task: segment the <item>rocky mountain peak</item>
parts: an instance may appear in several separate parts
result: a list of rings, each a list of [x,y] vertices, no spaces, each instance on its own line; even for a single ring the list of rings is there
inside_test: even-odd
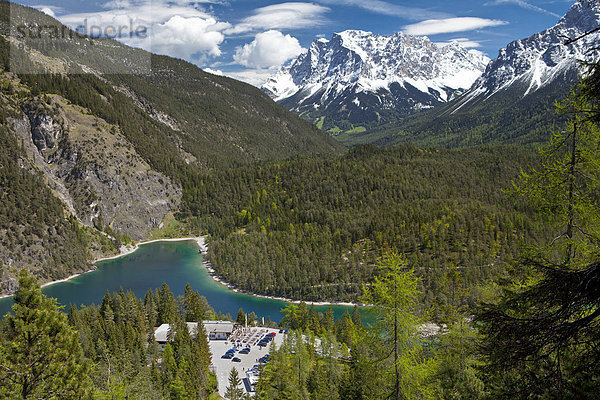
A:
[[[511,42],[505,48],[500,50],[498,57],[489,64],[483,74],[475,83],[467,98],[469,99],[483,95],[488,97],[503,89],[511,87],[518,87],[522,95],[526,95],[536,90],[568,75],[570,71],[578,70],[578,61],[597,59],[600,54],[598,47],[600,40],[600,31],[590,34],[570,44],[564,44],[569,39],[576,38],[600,26],[600,0],[577,0],[563,17],[552,27],[526,38]]]
[[[404,115],[447,101],[468,88],[483,71],[489,59],[479,52],[467,49],[457,43],[446,45],[437,45],[425,37],[410,36],[401,32],[387,36],[359,30],[347,30],[333,35],[330,40],[320,39],[313,41],[308,50],[267,80],[262,89],[276,100],[293,111],[315,120],[324,117],[332,119],[331,113],[344,113],[353,126],[357,123],[371,123],[373,118],[382,123],[380,110],[387,110]],[[330,128],[340,127],[335,122]]]

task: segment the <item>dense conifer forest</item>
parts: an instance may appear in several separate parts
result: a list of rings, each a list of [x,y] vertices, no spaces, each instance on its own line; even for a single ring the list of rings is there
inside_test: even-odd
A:
[[[195,232],[211,234],[209,256],[219,274],[232,283],[252,292],[309,300],[357,300],[363,285],[372,279],[375,262],[386,248],[405,253],[421,277],[426,305],[445,302],[448,271],[457,270],[472,294],[471,302],[482,295],[480,286],[503,272],[503,262],[512,259],[522,238],[537,240],[546,234],[543,221],[529,208],[509,200],[504,192],[523,167],[536,162],[535,153],[527,148],[497,146],[488,148],[455,150],[429,150],[407,145],[386,150],[360,146],[339,157],[333,149],[328,156],[301,156],[285,161],[269,161],[250,164],[226,152],[215,158],[198,147],[183,146],[200,159],[198,163],[188,163],[182,155],[176,132],[150,117],[127,96],[115,89],[112,84],[92,75],[30,74],[19,77],[33,95],[58,94],[120,128],[133,147],[154,169],[167,175],[183,188],[183,197],[178,218]],[[134,85],[154,98],[161,99],[177,108],[178,100],[171,104],[139,80],[125,76],[112,76],[115,82]],[[284,152],[265,158],[284,157]]]
[[[132,292],[106,293],[100,305],[93,305],[79,309],[73,306],[59,311],[55,299],[46,298],[30,274],[22,270],[19,279],[20,286],[15,296],[14,314],[8,314],[0,325],[0,399],[33,398],[64,399],[205,399],[216,389],[216,378],[209,371],[210,355],[206,333],[201,323],[198,335],[190,335],[185,322],[195,322],[217,317],[204,298],[187,286],[184,295],[176,299],[166,284],[154,291],[149,290],[143,299],[137,299]],[[161,351],[153,338],[154,327],[163,323],[173,324],[172,341]]]
[[[470,302],[482,295],[480,287],[502,274],[505,263],[514,258],[523,240],[536,241],[546,236],[546,221],[529,206],[509,196],[510,182],[518,176],[520,168],[535,164],[538,160],[533,152],[511,146],[464,150],[430,150],[407,145],[388,149],[363,146],[354,148],[341,158],[304,158],[226,170],[200,179],[184,196],[184,205],[180,216],[210,234],[209,257],[218,273],[228,281],[251,292],[310,300],[332,299],[357,301],[364,285],[372,281],[376,260],[389,249],[405,254],[410,264],[423,279],[424,304],[446,303],[453,275],[459,275],[463,285],[471,291]]]

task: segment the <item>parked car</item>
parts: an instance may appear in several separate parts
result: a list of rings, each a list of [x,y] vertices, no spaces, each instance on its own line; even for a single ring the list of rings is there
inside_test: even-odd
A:
[[[220,357],[223,359],[230,359],[234,356],[232,354],[228,353],[225,354]]]
[[[241,359],[237,357],[234,357],[232,360],[232,362],[241,362]]]
[[[241,350],[240,349],[239,354],[248,354],[250,352],[250,348],[245,348]]]

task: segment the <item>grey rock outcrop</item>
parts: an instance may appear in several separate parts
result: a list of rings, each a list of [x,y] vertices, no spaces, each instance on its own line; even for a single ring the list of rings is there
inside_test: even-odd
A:
[[[23,106],[24,117],[13,121],[14,130],[24,144],[27,154],[35,168],[42,171],[48,184],[71,212],[81,223],[104,230],[109,227],[112,232],[125,235],[135,240],[143,239],[149,231],[160,223],[164,215],[178,206],[181,198],[181,188],[172,182],[170,178],[153,170],[135,151],[133,147],[121,133],[117,127],[87,113],[82,108],[71,105],[58,96],[51,96],[51,107],[38,106]]]

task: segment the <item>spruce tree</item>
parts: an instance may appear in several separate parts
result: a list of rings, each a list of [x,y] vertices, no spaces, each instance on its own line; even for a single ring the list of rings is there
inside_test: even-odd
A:
[[[238,387],[242,384],[238,373],[236,369],[232,368],[229,375],[229,384],[227,388],[225,397],[231,400],[239,400],[243,399],[243,391]]]
[[[80,399],[89,397],[89,366],[83,356],[77,333],[68,324],[66,315],[59,311],[55,300],[45,296],[33,277],[25,269],[19,272],[19,288],[14,297],[13,314],[5,316],[7,329],[4,339],[0,344],[0,398],[13,399]]]
[[[361,327],[362,325],[361,316],[360,311],[356,305],[355,305],[352,312],[352,321],[356,327]]]
[[[240,308],[237,315],[236,322],[239,324],[244,325],[246,321],[246,316],[242,308]]]
[[[183,301],[183,306],[185,313],[185,320],[189,322],[201,322],[204,318],[205,320],[206,312],[203,305],[202,299],[198,291],[194,291],[188,282],[185,287]]]
[[[157,290],[157,294],[154,296],[157,302],[158,316],[157,324],[172,323],[176,320],[179,313],[178,306],[175,298],[168,285],[163,282],[161,288]]]

